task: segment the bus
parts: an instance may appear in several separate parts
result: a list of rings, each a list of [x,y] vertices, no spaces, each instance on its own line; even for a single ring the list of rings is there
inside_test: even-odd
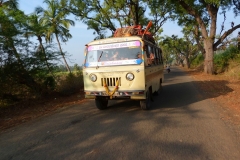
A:
[[[150,33],[145,30],[142,30],[140,26],[128,27],[117,29],[113,37],[103,39],[95,40],[87,44],[84,52],[85,56],[83,71],[84,86],[85,98],[90,99],[95,99],[95,104],[98,109],[102,110],[108,108],[108,100],[130,99],[139,101],[141,109],[146,110],[150,109],[154,94],[158,95],[164,79],[164,73],[163,75],[164,68],[161,48],[156,44]]]

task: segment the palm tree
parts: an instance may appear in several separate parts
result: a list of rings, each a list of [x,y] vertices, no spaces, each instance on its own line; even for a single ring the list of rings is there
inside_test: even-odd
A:
[[[32,36],[36,36],[38,41],[39,41],[39,46],[37,50],[42,52],[44,56],[44,60],[49,71],[53,77],[55,77],[51,70],[49,65],[47,56],[45,50],[45,49],[42,42],[42,37],[45,37],[45,31],[48,29],[46,25],[41,24],[39,20],[40,18],[40,14],[38,14],[42,12],[41,8],[36,8],[35,12],[29,16],[28,22],[28,26],[29,30],[25,34],[26,37]]]
[[[13,37],[20,33],[19,32],[17,28],[15,27],[13,22],[11,21],[14,19],[9,18],[9,12],[13,10],[17,12],[18,11],[18,0],[0,0],[0,15],[2,15],[0,23],[0,31],[1,37],[2,35],[4,39],[3,41],[4,45],[8,47],[9,51],[12,52],[17,59],[19,64],[22,64],[19,53],[17,51],[14,44],[14,40]]]
[[[0,35],[3,40],[1,42],[4,46],[5,50],[7,50],[6,53],[11,53],[14,55],[17,60],[17,63],[13,63],[13,64],[18,66],[13,66],[18,69],[18,71],[16,75],[15,80],[21,83],[22,84],[24,84],[38,93],[42,92],[41,91],[41,87],[34,79],[29,73],[26,69],[24,65],[24,61],[21,59],[21,55],[18,51],[16,47],[16,38],[17,36],[22,34],[21,30],[22,28],[21,27],[25,25],[25,21],[21,21],[26,19],[26,17],[23,12],[18,9],[18,0],[0,0],[0,13],[1,17],[0,22]],[[14,15],[13,13],[14,10]],[[8,55],[11,56],[10,54]]]
[[[11,27],[11,30],[12,28],[15,32],[16,29],[9,19],[8,13],[13,10],[16,11],[18,10],[18,0],[0,0],[0,9],[1,7],[0,13],[3,17],[0,18],[4,20],[2,21],[0,21],[0,30],[2,30],[2,33],[6,33],[6,30]],[[13,32],[12,34],[14,34]]]
[[[61,2],[60,2],[57,0],[44,0],[44,4],[45,2],[48,6],[47,10],[44,10],[44,13],[42,19],[41,17],[41,21],[43,24],[48,26],[48,28],[46,32],[46,40],[49,42],[53,41],[52,40],[52,35],[54,34],[59,46],[60,53],[63,59],[65,64],[68,71],[71,72],[70,68],[66,60],[65,55],[62,50],[62,48],[59,39],[60,38],[62,42],[66,42],[68,39],[72,37],[73,36],[69,33],[69,29],[70,25],[75,25],[74,21],[71,20],[66,18],[68,14],[64,8],[67,2],[66,0],[61,0]]]

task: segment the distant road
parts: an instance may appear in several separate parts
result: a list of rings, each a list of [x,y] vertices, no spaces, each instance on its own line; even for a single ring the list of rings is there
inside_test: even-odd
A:
[[[95,106],[94,101],[90,100],[85,100],[83,104],[69,107],[59,110],[55,114],[47,116],[31,121],[10,129],[0,134],[0,160],[19,160],[23,159],[36,160],[61,160],[59,159],[73,160],[77,159],[86,160],[118,160],[122,159],[127,160],[157,160],[162,159],[191,160],[202,159],[225,160],[236,160],[240,159],[240,144],[235,134],[228,125],[221,120],[216,106],[209,100],[204,98],[194,85],[193,79],[177,67],[172,67],[170,73],[166,73],[162,91],[160,95],[154,98],[153,106],[151,110],[147,111],[141,110],[137,101],[111,101],[107,110],[99,111]]]

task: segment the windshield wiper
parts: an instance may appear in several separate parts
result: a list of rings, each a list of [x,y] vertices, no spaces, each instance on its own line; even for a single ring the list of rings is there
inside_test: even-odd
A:
[[[103,54],[103,51],[102,51],[98,59],[97,65],[96,68],[97,70],[99,68],[98,63],[99,63],[101,58]]]

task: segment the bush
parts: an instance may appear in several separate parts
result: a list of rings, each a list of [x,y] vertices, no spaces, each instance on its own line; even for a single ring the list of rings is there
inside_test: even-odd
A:
[[[69,95],[79,92],[82,88],[83,90],[83,77],[82,72],[79,71],[79,72],[70,73],[66,76],[61,78],[57,87],[57,91],[61,94],[66,96]]]
[[[198,56],[191,61],[191,67],[195,68],[201,65],[202,65],[202,64],[204,61],[204,56],[201,54],[198,55]]]
[[[231,60],[236,59],[237,55],[239,52],[236,46],[232,46],[228,48],[228,49],[221,53],[217,54],[214,55],[214,69],[215,73],[220,73],[224,72],[228,70],[229,62]]]
[[[53,76],[47,76],[46,78],[45,76],[43,83],[45,87],[46,88],[51,90],[52,92],[54,90],[56,86],[56,82]]]

